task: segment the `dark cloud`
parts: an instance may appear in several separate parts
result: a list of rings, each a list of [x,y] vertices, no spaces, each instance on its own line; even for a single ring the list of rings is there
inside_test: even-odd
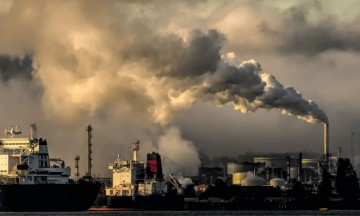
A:
[[[125,54],[128,61],[137,61],[140,59],[145,59],[151,66],[155,68],[157,72],[160,76],[180,77],[193,77],[202,75],[209,72],[214,73],[221,58],[220,51],[225,42],[225,36],[217,30],[208,30],[206,33],[196,29],[190,33],[189,42],[187,45],[178,35],[153,35],[150,39],[142,38],[138,41],[130,46],[132,51]]]
[[[247,1],[238,1],[224,4],[223,8],[216,9],[217,1],[206,1],[206,5],[199,5],[198,1],[189,1],[183,4],[176,1],[113,1],[84,3],[80,1],[15,1],[9,11],[0,16],[2,39],[0,43],[1,53],[22,55],[30,50],[33,54],[34,65],[39,66],[35,71],[37,82],[15,78],[23,76],[30,78],[32,69],[23,74],[24,62],[5,57],[4,68],[17,68],[0,72],[3,79],[10,81],[5,85],[0,85],[1,99],[6,106],[1,106],[0,111],[3,127],[18,122],[26,124],[37,121],[42,135],[52,139],[50,150],[56,156],[72,162],[74,153],[84,152],[84,128],[90,121],[94,128],[94,167],[99,172],[106,172],[106,166],[119,153],[128,153],[129,143],[138,139],[142,141],[141,156],[153,150],[166,129],[152,122],[167,122],[175,115],[173,126],[178,127],[186,139],[183,143],[193,142],[197,149],[214,155],[241,154],[247,151],[259,152],[278,151],[311,151],[322,152],[323,126],[316,124],[308,124],[291,117],[281,116],[279,110],[285,109],[290,113],[304,117],[314,116],[322,121],[323,113],[312,101],[303,98],[314,98],[330,115],[331,147],[334,153],[337,145],[346,145],[348,130],[359,132],[359,114],[357,100],[359,74],[357,61],[359,52],[323,52],[329,50],[360,50],[356,40],[359,34],[351,22],[341,22],[335,17],[318,15],[323,22],[312,22],[306,12],[309,7],[321,10],[319,5],[297,6],[283,14],[283,7],[269,6],[255,7]],[[239,63],[247,59],[258,59],[266,71],[276,75],[282,83],[290,84],[303,93],[304,97],[294,89],[271,79],[265,84],[260,75],[260,66],[255,62],[249,62],[239,67]],[[242,115],[232,110],[228,103],[246,107],[251,111],[261,108],[258,112]],[[235,65],[226,62],[227,52],[233,52]],[[223,105],[223,109],[216,109],[202,101]],[[321,54],[315,61],[303,56]],[[345,110],[346,115],[333,113],[335,109]],[[68,120],[72,125],[60,125]],[[38,88],[42,88],[43,94],[39,94]],[[177,155],[178,150],[169,152]],[[227,49],[223,48],[225,40]],[[218,30],[203,30],[211,28]]]
[[[285,27],[281,31],[283,32],[277,32],[277,35],[281,35],[282,41],[278,48],[281,53],[296,53],[306,55],[314,55],[331,50],[352,51],[360,52],[360,41],[357,39],[360,38],[360,32],[353,22],[348,22],[350,23],[339,22],[336,16],[326,16],[315,22],[309,20],[308,10],[314,10],[319,13],[321,13],[320,9],[312,5],[308,5],[307,7],[301,6],[291,8],[285,11]],[[261,31],[266,34],[274,33],[268,28],[266,24],[264,24],[259,27]]]
[[[32,79],[32,70],[33,72],[32,63],[32,58],[28,55],[23,58],[15,58],[7,56],[0,56],[0,76],[4,81],[8,81],[10,79],[17,78]]]

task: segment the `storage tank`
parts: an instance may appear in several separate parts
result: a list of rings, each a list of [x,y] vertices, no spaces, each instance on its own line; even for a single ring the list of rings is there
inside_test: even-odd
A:
[[[281,178],[274,178],[270,180],[270,184],[271,186],[276,188],[277,187],[281,187],[286,185],[286,180],[285,180]]]
[[[246,178],[247,172],[240,172],[236,173],[233,173],[232,178],[232,184],[235,185],[240,185],[242,184],[242,180]]]
[[[247,176],[246,178],[242,180],[242,185],[245,186],[261,186],[266,184],[266,180],[263,178],[256,176],[254,176],[250,175],[252,176]]]

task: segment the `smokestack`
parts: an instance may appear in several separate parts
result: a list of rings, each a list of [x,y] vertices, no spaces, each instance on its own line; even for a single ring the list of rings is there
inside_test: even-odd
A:
[[[163,179],[163,175],[162,168],[161,158],[160,154],[154,152],[150,154],[147,154],[147,160],[146,173],[149,179]]]
[[[92,137],[92,129],[91,125],[88,125],[87,130],[86,128],[87,134],[87,140],[86,144],[87,142],[86,149],[87,161],[86,168],[87,172],[86,174],[87,176],[91,176],[92,175],[91,172],[92,163],[91,165],[92,157],[91,158],[92,151],[91,147],[92,145],[91,141]]]
[[[329,163],[329,123],[324,123],[324,158],[327,165],[328,167]]]

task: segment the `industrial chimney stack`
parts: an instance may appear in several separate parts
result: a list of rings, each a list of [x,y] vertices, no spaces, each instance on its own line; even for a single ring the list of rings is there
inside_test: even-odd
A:
[[[330,157],[329,152],[329,123],[324,123],[324,157],[326,165],[329,166],[329,155]]]
[[[92,137],[92,126],[90,125],[89,124],[86,130],[87,132],[86,153],[87,157],[86,169],[87,171],[86,175],[88,176],[90,176],[92,175],[91,171],[92,165],[91,160],[92,162],[92,155],[91,157],[92,152],[92,148],[91,150],[92,145],[91,141]]]

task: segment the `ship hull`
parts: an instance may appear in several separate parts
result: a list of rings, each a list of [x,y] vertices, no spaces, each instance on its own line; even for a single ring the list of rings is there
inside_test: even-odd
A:
[[[93,205],[100,188],[100,184],[96,183],[84,182],[85,183],[73,184],[49,184],[27,185],[10,184],[8,185],[0,185],[0,211],[13,212],[42,211],[83,211],[88,209]]]
[[[136,210],[184,210],[184,198],[180,196],[168,197],[170,196],[113,196],[107,196],[107,208],[116,208]]]

